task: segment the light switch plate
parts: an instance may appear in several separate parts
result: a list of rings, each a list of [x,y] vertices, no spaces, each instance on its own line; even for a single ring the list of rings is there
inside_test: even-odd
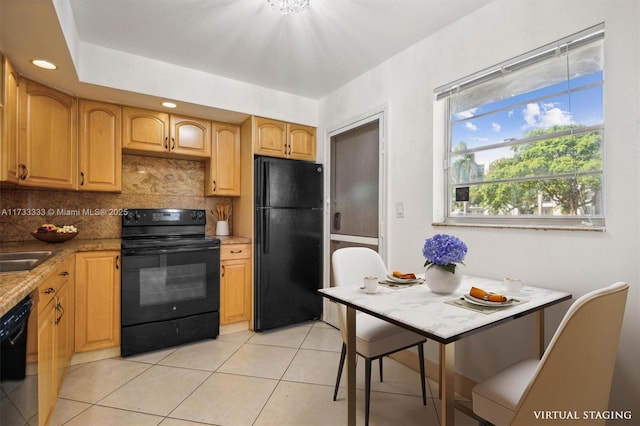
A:
[[[398,202],[395,204],[396,210],[396,218],[404,218],[404,207],[403,202]]]

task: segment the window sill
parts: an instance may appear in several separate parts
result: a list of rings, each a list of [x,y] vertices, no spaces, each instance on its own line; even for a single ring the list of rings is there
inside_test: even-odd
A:
[[[452,222],[434,222],[431,226],[438,227],[456,227],[477,228],[500,229],[523,229],[541,231],[574,231],[581,232],[579,231],[594,232],[605,232],[605,226],[596,225],[590,226],[552,225],[543,225],[537,224],[533,225],[515,224],[470,223]]]

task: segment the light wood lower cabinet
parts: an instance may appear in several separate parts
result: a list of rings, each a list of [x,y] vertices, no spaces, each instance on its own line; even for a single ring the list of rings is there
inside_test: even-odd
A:
[[[114,347],[120,345],[120,251],[99,251],[95,252],[80,252],[76,254],[76,277],[75,296],[76,300],[75,325],[75,351],[79,352]]]
[[[220,314],[220,321],[221,325],[251,320],[251,244],[230,244],[221,246],[221,270],[220,289],[221,293]]]
[[[37,319],[38,377],[38,411],[39,425],[46,425],[56,402],[59,389],[65,372],[70,362],[73,351],[73,326],[74,302],[73,297],[74,275],[74,257],[70,256],[61,266],[57,268],[53,275],[40,285],[34,295]]]

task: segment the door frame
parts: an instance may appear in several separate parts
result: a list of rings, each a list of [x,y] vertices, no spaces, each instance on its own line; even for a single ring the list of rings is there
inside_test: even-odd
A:
[[[373,238],[353,236],[337,236],[331,233],[331,138],[347,131],[378,120],[379,132],[379,182],[378,213],[379,223],[377,244],[379,252],[386,265],[388,249],[387,240],[387,230],[388,226],[387,215],[387,203],[388,181],[387,175],[388,165],[386,152],[387,130],[386,120],[387,114],[387,109],[385,105],[348,120],[344,124],[328,127],[325,133],[325,141],[324,145],[325,157],[325,209],[324,244],[324,278],[323,287],[328,288],[330,284],[330,266],[331,262],[330,255],[331,239],[336,240],[359,243],[372,244]],[[323,317],[326,322],[337,326],[337,319],[333,302],[329,303],[324,299]]]

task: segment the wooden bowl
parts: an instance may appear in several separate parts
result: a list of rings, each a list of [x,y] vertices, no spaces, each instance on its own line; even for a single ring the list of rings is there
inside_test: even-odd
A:
[[[70,233],[46,232],[39,233],[37,232],[31,232],[31,235],[35,238],[41,241],[48,243],[61,243],[72,239],[77,236],[78,232]]]

